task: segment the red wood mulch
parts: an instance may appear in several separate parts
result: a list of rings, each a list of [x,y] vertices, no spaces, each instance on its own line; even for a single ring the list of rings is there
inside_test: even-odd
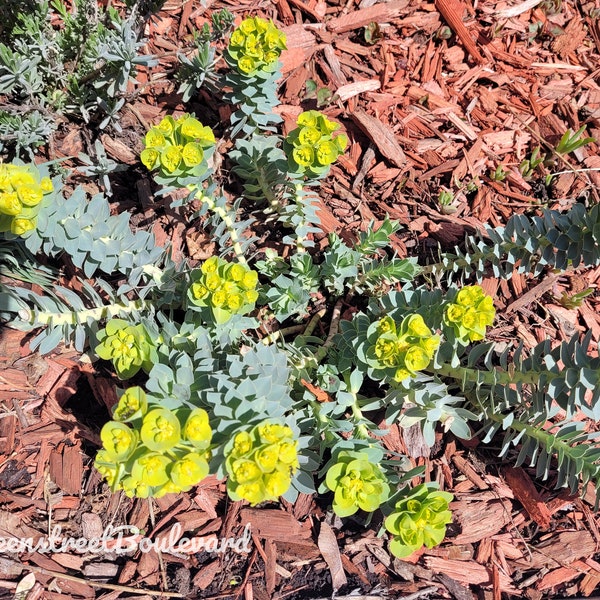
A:
[[[115,382],[66,349],[43,359],[30,352],[24,334],[5,328],[0,345],[0,536],[39,539],[60,524],[63,538],[100,538],[107,524],[139,527],[138,537],[130,531],[103,553],[31,551],[16,555],[0,554],[0,598],[13,598],[18,587],[27,599],[142,598],[173,597],[284,599],[328,597],[334,586],[354,598],[526,598],[591,597],[600,585],[599,527],[591,492],[580,499],[552,489],[552,482],[533,481],[529,470],[500,465],[492,450],[441,435],[431,457],[420,456],[418,444],[392,426],[385,446],[414,456],[414,464],[425,464],[427,476],[455,494],[454,521],[443,544],[402,561],[391,557],[375,523],[329,521],[325,506],[304,495],[296,503],[257,509],[227,501],[223,483],[210,478],[189,493],[148,502],[109,494],[92,466],[101,427],[115,399]],[[140,75],[141,92],[124,119],[123,136],[101,136],[111,157],[134,165],[145,128],[166,113],[184,110],[172,79],[177,54],[214,11],[224,7],[239,15],[259,12],[285,26],[289,49],[285,54],[281,114],[289,125],[302,108],[313,108],[316,101],[304,98],[307,78],[332,92],[325,112],[343,123],[352,143],[323,186],[322,218],[324,229],[347,233],[388,214],[405,226],[393,241],[401,256],[453,245],[484,224],[501,225],[515,212],[530,212],[540,205],[565,208],[584,196],[597,203],[600,173],[580,169],[600,167],[596,143],[565,157],[554,156],[559,174],[550,189],[521,176],[517,166],[537,146],[550,153],[564,132],[587,124],[587,133],[600,139],[600,32],[597,2],[547,1],[461,3],[457,0],[326,3],[322,0],[279,0],[275,3],[168,0],[147,25],[148,51],[160,56],[160,66]],[[589,296],[578,309],[563,308],[560,296],[597,286],[600,268],[537,280],[515,275],[509,282],[488,278],[483,285],[498,298],[498,320],[492,335],[498,342],[523,339],[528,348],[547,338],[558,341],[589,328],[600,341],[597,295]],[[164,540],[178,523],[184,537],[200,539],[240,538],[247,523],[251,524],[250,552],[175,554],[155,551],[125,555],[115,551],[142,536]],[[171,238],[177,251],[200,259],[211,247],[203,233],[162,216],[154,225],[158,238]],[[56,155],[72,156],[87,148],[77,129],[68,129],[55,142]],[[149,185],[138,186],[139,222],[153,215]],[[455,193],[454,212],[442,211],[436,198],[443,188]],[[199,114],[217,110],[202,93],[187,108]],[[507,173],[505,181],[492,181],[489,176],[501,164]],[[377,37],[373,46],[365,42],[365,27]]]

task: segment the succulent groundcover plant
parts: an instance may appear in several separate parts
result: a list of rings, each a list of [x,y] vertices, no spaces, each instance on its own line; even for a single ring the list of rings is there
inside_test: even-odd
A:
[[[321,491],[339,517],[381,510],[381,534],[388,537],[390,549],[398,558],[441,543],[451,520],[451,495],[432,484],[415,484],[424,470],[412,468],[407,456],[388,454],[381,441],[386,425],[421,426],[425,441],[433,446],[436,429],[467,439],[476,431],[484,443],[499,435],[502,456],[519,443],[517,464],[529,462],[543,478],[556,467],[559,486],[577,487],[590,481],[600,488],[597,441],[572,417],[578,412],[599,419],[600,359],[590,356],[590,335],[552,347],[545,341],[526,353],[522,344],[502,348],[485,338],[496,317],[493,299],[477,282],[489,267],[497,277],[600,264],[600,208],[577,205],[567,213],[545,210],[541,217],[514,216],[504,228],[488,229],[485,239],[468,237],[463,250],[442,254],[439,263],[420,267],[414,258],[397,258],[390,249],[390,238],[401,226],[387,218],[377,225],[370,222],[350,245],[332,232],[325,248],[314,249],[313,236],[320,228],[314,199],[318,184],[349,143],[342,124],[313,109],[299,113],[295,127],[284,136],[275,108],[286,35],[271,22],[250,16],[231,32],[224,54],[227,72],[216,71],[211,34],[206,39],[204,59],[185,64],[199,71],[185,81],[209,82],[221,101],[232,104],[231,120],[221,127],[226,144],[219,144],[213,130],[191,113],[165,117],[147,131],[139,159],[160,187],[159,194],[182,190],[170,207],[212,229],[216,253],[201,262],[174,261],[169,247],[157,248],[151,232],[130,230],[128,213],[114,216],[103,193],[89,198],[81,187],[67,194],[59,172],[51,179],[46,168],[16,162],[0,165],[0,231],[23,255],[42,292],[2,284],[1,316],[15,327],[37,331],[31,346],[46,354],[64,341],[115,372],[121,383],[111,420],[102,427],[95,465],[113,491],[144,498],[188,491],[211,473],[226,479],[229,498],[254,505]],[[36,259],[42,255],[53,258],[68,255],[76,271],[77,290],[43,284],[46,268]],[[278,246],[256,253],[253,222],[284,232]],[[227,148],[228,173],[214,171],[217,148]],[[351,299],[359,309],[350,318],[341,318],[343,302]],[[234,178],[241,197],[232,199],[222,186]],[[423,275],[435,275],[441,284],[432,289]],[[547,426],[562,408],[564,419]],[[228,30],[213,22],[221,36]]]

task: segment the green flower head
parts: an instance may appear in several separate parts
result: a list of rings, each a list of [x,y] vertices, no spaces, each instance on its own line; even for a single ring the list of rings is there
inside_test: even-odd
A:
[[[201,178],[208,170],[207,160],[213,152],[215,143],[215,136],[211,129],[203,124],[192,115],[186,114],[176,119],[171,116],[164,117],[160,123],[149,130],[144,139],[145,147],[140,156],[142,163],[150,170],[158,170],[158,183],[176,184],[181,188],[188,184],[191,177]]]
[[[159,166],[160,162],[160,152],[153,148],[146,148],[141,152],[140,157],[142,163],[149,170],[153,170]]]
[[[492,297],[485,294],[480,286],[475,285],[464,287],[459,291],[454,302],[447,305],[444,315],[444,321],[446,325],[453,329],[458,340],[463,344],[484,339],[487,327],[492,325],[495,317],[495,310]]]
[[[171,463],[171,459],[158,452],[149,452],[138,457],[134,462],[131,469],[131,476],[135,480],[151,487],[164,485],[169,479],[167,469]]]
[[[127,379],[132,377],[141,369],[149,371],[157,357],[155,346],[151,343],[147,332],[142,324],[132,325],[122,319],[112,319],[106,323],[105,329],[99,331],[96,336],[98,342],[95,351],[99,358],[112,361],[118,376],[122,379]]]
[[[287,491],[291,484],[291,477],[298,467],[297,443],[293,438],[293,432],[288,426],[270,422],[264,422],[247,431],[237,433],[225,449],[226,460],[225,467],[229,476],[227,486],[230,497],[235,500],[245,499],[253,505],[269,500],[275,500]]]
[[[136,431],[132,429],[126,424],[114,421],[110,421],[102,427],[100,435],[106,457],[115,462],[120,462],[125,460],[131,456],[136,449],[138,444],[138,436]]]
[[[39,169],[34,165],[20,165],[0,163],[0,232],[10,232],[14,235],[25,237],[36,228],[38,214],[43,204],[44,198],[48,199],[48,195],[54,191],[52,182],[47,176],[41,177]]]
[[[209,467],[207,462],[204,457],[196,453],[189,453],[184,456],[173,464],[170,471],[170,478],[172,482],[182,490],[186,490],[195,485],[207,476],[209,472]]]
[[[151,450],[162,452],[166,451],[178,444],[181,440],[181,429],[179,421],[176,415],[170,410],[163,408],[157,408],[150,411],[144,416],[140,432],[142,442]]]
[[[301,113],[297,120],[298,127],[289,133],[284,142],[284,150],[287,155],[292,170],[312,176],[319,176],[325,174],[332,163],[344,152],[347,142],[347,137],[342,134],[332,138],[333,132],[340,128],[339,124],[329,120],[321,113],[317,111],[307,111]]]
[[[126,496],[132,498],[136,497],[139,498],[147,498],[152,495],[152,489],[150,485],[142,480],[129,476],[122,480],[121,486]]]
[[[182,147],[180,146],[170,145],[163,150],[160,154],[160,162],[163,168],[170,174],[174,173],[178,168],[182,159]]]
[[[121,396],[118,403],[114,409],[113,417],[116,421],[127,422],[137,418],[141,418],[147,409],[147,398],[143,389],[137,386],[127,389]]]
[[[182,430],[182,436],[184,440],[188,441],[196,448],[200,450],[205,450],[209,448],[212,437],[212,430],[209,423],[208,413],[204,409],[196,408],[188,415]]]
[[[252,437],[249,432],[244,431],[236,434],[234,438],[233,445],[230,452],[232,457],[239,457],[250,454],[253,446],[253,441]]]
[[[277,29],[274,24],[259,17],[252,17],[244,20],[237,29],[232,32],[226,55],[229,64],[237,69],[239,73],[245,76],[252,76],[261,71],[269,71],[276,62],[282,52],[286,47],[286,39],[285,34]]]
[[[379,466],[369,462],[367,453],[347,451],[341,451],[337,458],[337,462],[328,469],[325,482],[327,487],[334,492],[333,510],[338,516],[343,517],[351,515],[361,509],[367,512],[373,512],[387,499],[390,490],[386,479]]]
[[[265,473],[272,473],[276,468],[279,461],[279,448],[278,444],[269,444],[271,445],[266,445],[257,450],[255,454],[254,459],[259,468]]]
[[[370,326],[368,332],[368,338],[371,343],[366,356],[369,366],[376,371],[381,370],[397,381],[401,381],[410,377],[414,377],[416,373],[427,368],[440,344],[440,338],[432,333],[421,315],[413,314],[405,317],[400,324],[396,324],[391,317],[386,316]]]
[[[161,121],[156,127],[156,128],[162,135],[167,137],[172,135],[176,127],[176,123],[175,119],[171,116],[167,114]]]
[[[16,192],[4,192],[0,194],[0,213],[7,215],[12,216],[18,215],[22,210],[23,206]]]
[[[256,290],[258,282],[258,274],[244,265],[237,263],[230,263],[214,255],[202,264],[200,269],[192,272],[192,281],[187,296],[192,306],[209,308],[216,323],[225,323],[235,314],[246,314],[254,309],[254,305],[258,297]]]
[[[204,143],[209,145],[215,143],[215,138],[211,129],[202,125],[202,123],[194,117],[188,116],[179,120],[176,125],[177,125],[182,136],[187,139]]]
[[[431,489],[428,485],[422,484],[409,491],[406,496],[397,502],[394,511],[385,519],[385,528],[392,536],[390,543],[390,550],[395,556],[402,558],[410,555],[424,545],[431,548],[441,543],[446,533],[446,525],[451,522],[452,516],[448,508],[448,504],[453,498],[452,494]]]
[[[163,131],[158,127],[153,127],[147,132],[144,140],[145,142],[145,147],[151,149],[161,149],[165,146],[166,142],[165,136]]]
[[[104,449],[98,451],[95,459],[94,466],[100,474],[107,482],[112,491],[116,491],[119,481],[119,466],[111,453]]]
[[[184,147],[182,151],[182,158],[186,167],[194,167],[202,163],[204,157],[204,153],[202,148],[199,143],[192,142],[188,142]]]

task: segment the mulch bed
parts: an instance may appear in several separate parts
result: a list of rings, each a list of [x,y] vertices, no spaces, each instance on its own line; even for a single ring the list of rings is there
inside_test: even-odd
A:
[[[392,426],[384,441],[387,448],[406,454],[454,496],[453,521],[444,544],[401,561],[391,556],[378,534],[381,520],[333,519],[325,502],[302,494],[296,503],[254,508],[227,500],[224,483],[210,477],[188,493],[150,501],[110,494],[92,466],[101,427],[115,401],[116,380],[66,348],[43,358],[29,352],[27,335],[6,327],[0,339],[0,537],[40,538],[60,524],[63,537],[100,537],[107,524],[135,526],[151,539],[166,538],[177,523],[186,537],[206,540],[241,537],[248,522],[252,532],[249,552],[139,553],[124,555],[116,551],[135,535],[128,530],[113,550],[98,554],[28,552],[15,559],[0,555],[0,598],[14,598],[18,584],[29,599],[176,597],[267,599],[326,598],[336,589],[340,598],[439,598],[470,599],[591,597],[600,585],[600,534],[592,489],[579,498],[534,479],[534,471],[499,461],[493,447],[480,447],[476,439],[466,444],[440,432],[435,448],[425,456],[419,438]],[[123,133],[100,135],[110,157],[136,168],[143,133],[164,114],[192,111],[218,132],[227,110],[202,91],[184,108],[173,78],[177,55],[214,11],[226,7],[237,15],[258,14],[278,21],[287,33],[280,112],[289,128],[301,110],[316,107],[317,98],[305,96],[307,78],[331,93],[325,113],[342,123],[350,139],[349,149],[323,184],[320,211],[324,235],[316,240],[323,247],[331,230],[348,237],[371,221],[380,222],[386,214],[404,225],[392,241],[399,256],[434,256],[439,246],[449,249],[486,224],[500,226],[514,213],[532,214],[540,206],[565,209],[577,202],[599,202],[600,174],[600,160],[594,143],[566,157],[555,156],[554,172],[563,172],[545,186],[543,172],[526,181],[517,168],[537,145],[550,154],[565,131],[587,124],[587,134],[600,139],[600,31],[597,2],[547,1],[461,3],[457,0],[392,0],[386,3],[279,0],[275,3],[168,0],[146,25],[147,51],[160,57],[160,65],[138,75],[141,88],[122,120]],[[597,285],[600,268],[533,279],[518,275],[504,282],[489,275],[482,284],[497,300],[498,318],[490,336],[498,342],[522,339],[527,349],[546,339],[559,342],[587,329],[600,342],[598,293],[588,296],[578,308],[564,308],[559,299]],[[211,252],[211,240],[197,225],[176,220],[153,195],[148,174],[131,190],[127,176],[115,175],[114,210],[133,209],[138,226],[151,224],[160,244],[170,238],[176,256],[201,259]],[[73,123],[63,123],[52,145],[52,159],[89,151],[89,143]],[[447,189],[455,193],[452,209],[439,206],[438,192]],[[507,175],[503,182],[489,176],[501,163]]]

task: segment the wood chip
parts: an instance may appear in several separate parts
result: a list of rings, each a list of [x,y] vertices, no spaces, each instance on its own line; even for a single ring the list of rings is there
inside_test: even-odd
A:
[[[343,569],[342,563],[336,537],[331,527],[326,523],[322,521],[318,541],[318,547],[329,568],[331,575],[334,593],[340,588],[347,584],[347,579]]]
[[[596,549],[596,543],[592,535],[586,530],[581,530],[577,531],[562,531],[558,533],[554,533],[545,541],[532,548],[532,555],[530,560],[519,561],[515,561],[515,564],[528,569],[540,569],[544,567],[556,568],[569,565],[574,561],[592,556]]]
[[[484,566],[471,561],[448,560],[441,558],[429,556],[424,556],[425,565],[437,573],[443,573],[455,580],[466,585],[479,585],[487,587],[492,586],[492,575],[491,570]],[[509,577],[503,573],[499,573],[499,579],[500,587],[503,592],[513,593],[517,592]]]
[[[380,23],[389,22],[406,13],[410,5],[410,0],[392,0],[389,2],[378,3],[372,6],[355,11],[330,20],[327,24],[327,29],[338,34],[350,31],[364,27],[373,22]]]
[[[461,531],[453,540],[455,544],[467,544],[476,542],[489,537],[501,531],[503,527],[511,521],[511,503],[507,500],[498,499],[487,501],[474,501],[462,500],[452,503],[453,522],[461,527]]]
[[[298,544],[313,545],[311,532],[309,528],[305,527],[290,514],[277,510],[257,509],[245,508],[240,511],[240,521],[242,525],[250,524],[252,533],[261,538],[285,542],[292,541]]]
[[[549,527],[552,517],[551,513],[541,498],[539,493],[526,472],[520,468],[508,468],[503,470],[504,477],[511,488],[517,500],[519,500],[529,515],[543,530]]]
[[[398,143],[394,133],[390,128],[374,117],[361,110],[358,110],[352,113],[352,118],[369,138],[382,154],[386,158],[397,167],[402,168],[406,165],[406,156],[403,150]]]
[[[371,80],[359,81],[343,85],[337,88],[335,94],[343,101],[366,92],[375,91],[381,89],[381,84],[379,80],[373,79]]]
[[[474,59],[480,64],[486,61],[479,51],[469,32],[463,22],[462,15],[464,5],[456,0],[435,0],[435,6],[451,28],[456,34],[465,48]]]

